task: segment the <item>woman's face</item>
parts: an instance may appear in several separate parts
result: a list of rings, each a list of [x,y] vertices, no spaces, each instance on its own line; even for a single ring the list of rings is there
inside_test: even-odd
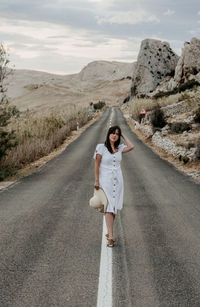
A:
[[[116,128],[115,132],[110,134],[109,137],[110,142],[116,142],[119,138],[119,130],[117,129]]]

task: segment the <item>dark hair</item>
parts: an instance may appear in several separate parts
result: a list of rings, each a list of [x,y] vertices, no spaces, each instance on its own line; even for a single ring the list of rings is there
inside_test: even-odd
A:
[[[115,133],[116,130],[120,131],[119,132],[119,136],[118,140],[114,143],[114,147],[117,148],[118,148],[118,147],[120,143],[121,132],[121,128],[120,127],[116,125],[117,126],[114,126],[110,127],[107,133],[107,135],[105,143],[104,143],[107,148],[111,154],[112,152],[113,154],[112,146],[111,148],[110,140],[109,138],[110,134]]]

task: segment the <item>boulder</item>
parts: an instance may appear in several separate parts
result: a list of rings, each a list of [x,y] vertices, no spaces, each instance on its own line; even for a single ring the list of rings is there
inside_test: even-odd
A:
[[[131,90],[131,96],[145,96],[151,94],[160,84],[162,80],[169,76],[173,77],[177,63],[179,58],[170,47],[169,42],[163,42],[159,40],[151,39],[146,39],[142,41],[135,69],[134,69],[132,85]]]
[[[184,47],[182,50],[182,54],[178,62],[176,67],[174,79],[177,84],[183,83],[193,79],[200,81],[200,40],[196,38],[192,38],[190,42],[186,42],[184,43]]]

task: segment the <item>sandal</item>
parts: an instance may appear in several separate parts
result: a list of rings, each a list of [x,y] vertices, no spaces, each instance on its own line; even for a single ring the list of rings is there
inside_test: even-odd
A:
[[[108,233],[105,235],[107,240],[109,239],[109,234]],[[113,238],[112,240],[115,242],[115,240]]]
[[[107,247],[114,247],[114,240],[112,239],[108,239]]]

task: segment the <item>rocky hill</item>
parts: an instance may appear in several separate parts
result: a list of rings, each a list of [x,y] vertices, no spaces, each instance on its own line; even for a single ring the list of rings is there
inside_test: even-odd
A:
[[[130,64],[130,63],[113,62],[103,61],[95,61],[90,63],[85,67],[82,70],[79,74],[79,77],[81,81],[99,80],[110,81],[115,80],[119,80],[123,78],[131,78],[134,69],[135,63]]]
[[[9,76],[7,81],[8,87],[8,95],[11,99],[11,103],[15,104],[22,111],[28,110],[37,111],[45,110],[60,106],[64,106],[67,103],[73,103],[77,104],[88,105],[91,101],[96,102],[103,99],[106,103],[119,102],[123,101],[130,91],[131,81],[131,76],[135,63],[129,63],[97,61],[88,64],[80,73],[71,75],[65,75],[65,76],[46,73],[38,71],[24,70],[14,70],[13,74]]]
[[[135,69],[133,73],[133,78],[131,90],[131,95],[133,96],[135,95],[140,96],[145,95],[148,93],[152,93],[160,83],[164,79],[168,76],[174,74],[176,65],[178,61],[178,57],[172,50],[167,42],[162,42],[158,40],[152,39],[147,39],[142,41]]]
[[[131,88],[131,96],[143,97],[147,96],[151,97],[160,92],[167,92],[178,91],[181,86],[192,80],[200,83],[200,40],[192,37],[191,42],[185,42],[181,57],[178,57],[170,47],[169,43],[160,41],[159,40],[149,39],[142,41],[135,69],[133,72],[133,78]]]
[[[183,83],[193,79],[199,81],[200,83],[200,40],[192,37],[191,42],[186,42],[184,43],[184,47],[182,50],[182,54],[178,62],[176,67],[174,79],[177,86],[179,83]]]

